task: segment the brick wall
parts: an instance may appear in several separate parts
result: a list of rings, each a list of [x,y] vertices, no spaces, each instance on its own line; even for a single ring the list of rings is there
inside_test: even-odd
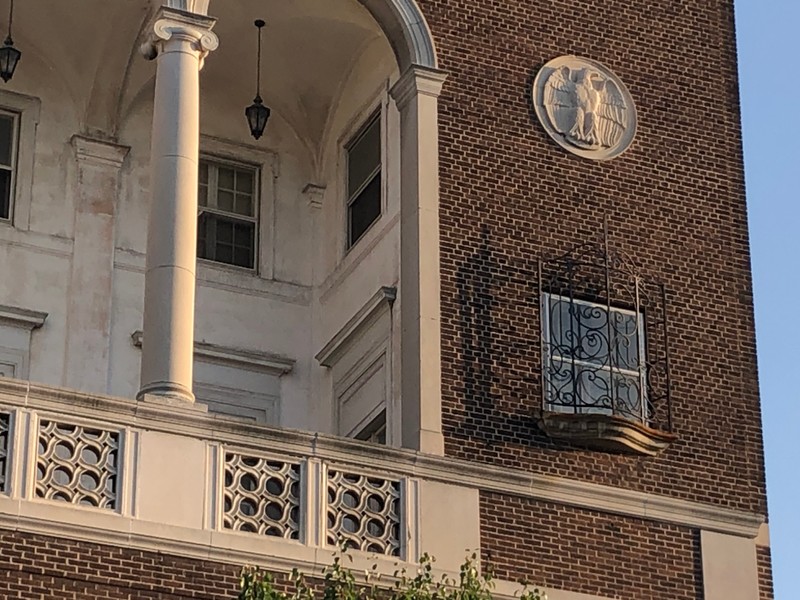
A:
[[[239,567],[206,561],[184,559],[153,552],[146,552],[17,532],[0,530],[0,598],[27,600],[39,599],[82,600],[114,599],[121,600],[181,600],[185,599],[206,600],[229,600],[237,596]]]
[[[698,531],[674,525],[655,523],[635,518],[627,518],[527,499],[523,499],[492,493],[481,493],[483,560],[492,565],[500,577],[513,580],[524,580],[532,584],[600,595],[611,598],[629,598],[639,600],[703,600],[702,564]]]
[[[581,479],[766,514],[740,129],[731,0],[668,2],[521,0],[420,0],[434,34],[443,69],[450,73],[440,100],[441,175],[443,408],[447,455]],[[629,457],[586,451],[551,442],[535,425],[534,411],[540,404],[539,297],[536,287],[536,256],[598,238],[604,216],[609,216],[612,247],[632,256],[647,274],[667,284],[676,443],[658,458]],[[638,108],[639,130],[633,145],[623,156],[603,163],[572,156],[553,143],[532,115],[529,86],[539,67],[556,56],[573,53],[598,60],[613,70],[629,87]]]
[[[773,581],[771,558],[771,551],[769,547],[759,547],[757,549],[757,555],[759,579],[760,596],[759,600],[774,600]]]

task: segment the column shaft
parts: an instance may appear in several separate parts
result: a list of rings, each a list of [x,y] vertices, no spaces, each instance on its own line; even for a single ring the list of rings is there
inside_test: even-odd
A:
[[[187,26],[173,14],[171,20],[156,21],[155,31],[161,39],[156,47],[158,51],[151,147],[151,202],[149,210],[140,398],[149,393],[193,402],[192,384],[196,253],[199,134],[199,74],[204,53],[202,41],[215,47],[215,39],[207,28],[197,28],[198,16]],[[213,19],[204,20],[213,25]]]

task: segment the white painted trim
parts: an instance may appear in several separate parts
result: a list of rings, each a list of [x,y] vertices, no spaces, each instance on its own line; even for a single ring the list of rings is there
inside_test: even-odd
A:
[[[7,325],[23,329],[32,330],[43,326],[49,313],[6,305],[0,305],[0,325]]]
[[[175,407],[77,392],[10,379],[1,379],[0,384],[0,406],[27,408],[49,414],[69,415],[70,420],[87,419],[96,427],[111,426],[117,429],[126,426],[213,441],[260,453],[309,457],[358,469],[413,477],[521,497],[549,501],[565,505],[740,536],[755,539],[765,519],[763,515],[665,496],[477,463],[421,453],[321,434],[275,428],[193,410],[179,410]]]
[[[194,357],[210,363],[228,365],[273,375],[281,376],[292,372],[296,360],[265,351],[237,348],[196,341],[194,345]],[[142,330],[135,330],[131,336],[134,347],[141,348],[143,334]]]
[[[362,329],[379,310],[390,307],[398,295],[395,287],[382,286],[347,322],[315,356],[316,360],[324,367],[331,367],[336,363],[345,347]]]

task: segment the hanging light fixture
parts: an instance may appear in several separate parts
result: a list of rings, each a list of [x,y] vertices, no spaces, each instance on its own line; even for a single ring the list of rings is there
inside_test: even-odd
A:
[[[8,82],[12,78],[18,62],[21,56],[21,52],[14,47],[12,37],[12,28],[14,0],[10,0],[9,23],[8,30],[8,34],[0,51],[0,76],[4,82]]]
[[[264,105],[260,93],[261,55],[261,47],[262,29],[266,23],[262,20],[258,18],[254,23],[258,30],[258,48],[257,71],[257,84],[256,95],[252,104],[245,109],[245,113],[252,136],[257,140],[262,136],[270,114],[270,109]]]

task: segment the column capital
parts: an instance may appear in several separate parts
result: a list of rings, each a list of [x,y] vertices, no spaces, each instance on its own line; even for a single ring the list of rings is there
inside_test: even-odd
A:
[[[442,87],[448,75],[445,71],[417,65],[412,65],[406,70],[392,87],[390,93],[401,111],[410,101],[420,94],[436,98],[440,95]]]
[[[212,31],[216,22],[215,18],[162,5],[157,11],[147,29],[149,30],[146,41],[140,47],[141,54],[149,60],[155,59],[164,49],[164,43],[174,39],[183,39],[189,41],[199,53],[202,67],[202,62],[206,55],[218,47],[219,39]]]

